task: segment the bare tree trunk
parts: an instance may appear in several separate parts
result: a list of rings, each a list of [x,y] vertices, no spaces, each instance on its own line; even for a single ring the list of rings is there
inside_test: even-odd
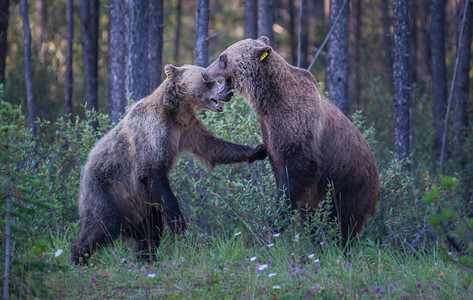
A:
[[[324,20],[327,28],[330,28],[330,16],[329,18],[330,12],[330,1],[332,0],[322,0],[323,2],[324,16]]]
[[[274,11],[273,0],[258,0],[258,37],[263,35],[268,37],[270,41],[270,45],[274,47],[275,43],[274,38],[273,26],[274,22]]]
[[[176,15],[177,15],[175,32],[174,49],[173,55],[174,57],[174,62],[179,65],[178,62],[179,53],[180,33],[181,29],[182,9],[182,0],[178,0],[177,2],[176,11]]]
[[[458,6],[457,13],[457,22],[456,26],[457,36],[457,44],[462,45],[460,49],[457,49],[457,56],[459,56],[459,67],[456,81],[454,87],[453,93],[454,121],[454,133],[457,143],[456,156],[461,160],[460,154],[462,146],[464,142],[466,133],[465,130],[468,125],[467,104],[469,93],[469,76],[470,68],[471,48],[473,15],[473,4],[470,2],[465,13],[465,23],[461,42],[460,39],[460,29],[464,11],[465,2],[470,0],[461,0]]]
[[[307,58],[312,54],[312,50],[310,45],[314,44],[313,43],[311,38],[312,30],[315,26],[313,20],[313,1],[309,0],[309,1],[301,1],[302,9],[300,12],[301,23],[301,37],[300,44],[301,42],[300,49],[300,68],[307,68],[308,64]]]
[[[113,124],[117,124],[119,122],[120,114],[125,113],[126,101],[126,62],[127,52],[125,40],[126,38],[126,16],[126,3],[121,0],[110,0],[110,15],[109,60],[109,99],[108,108],[110,117]]]
[[[419,39],[421,42],[419,46],[420,54],[418,58],[418,75],[419,79],[425,82],[428,82],[431,73],[431,49],[430,24],[429,20],[431,20],[429,5],[431,0],[423,0],[419,6],[419,14],[420,22],[419,35]]]
[[[417,52],[416,54],[417,46],[417,20],[418,16],[417,11],[418,1],[408,1],[408,14],[409,18],[408,23],[408,30],[409,30],[408,34],[409,56],[409,83],[413,83],[417,82]]]
[[[25,76],[26,89],[27,97],[28,119],[28,123],[33,135],[36,135],[36,127],[34,123],[35,119],[35,113],[33,91],[33,87],[31,75],[31,31],[29,23],[28,10],[28,5],[27,0],[21,0],[21,14],[23,23],[24,33],[24,54]]]
[[[343,8],[343,11],[338,22],[334,28],[332,34],[329,39],[327,61],[326,86],[331,101],[346,115],[348,112],[348,27],[349,5],[348,1],[340,0],[331,0],[330,5],[330,25],[331,27],[339,13]]]
[[[46,26],[46,7],[44,1],[45,0],[37,0],[35,1],[37,16],[37,21],[35,25],[36,37],[36,44],[38,48],[39,52],[39,57],[42,61],[43,60],[46,52],[47,47],[46,40],[47,31]]]
[[[394,16],[394,63],[393,68],[395,123],[394,127],[395,141],[395,154],[406,163],[406,159],[409,154],[410,113],[409,86],[409,61],[408,26],[408,21],[407,0],[394,0],[393,4]]]
[[[391,77],[393,65],[393,52],[392,54],[393,48],[392,35],[390,29],[392,22],[390,14],[389,5],[389,0],[381,0],[382,19],[383,35],[383,48],[385,56],[386,73],[389,74],[389,82],[392,82]]]
[[[360,106],[360,77],[359,54],[359,42],[361,38],[360,30],[361,24],[361,0],[352,0],[351,2],[349,26],[350,30],[349,43],[349,52],[350,56],[349,63],[349,97],[350,101],[349,102],[350,106]]]
[[[8,23],[10,15],[9,12],[9,0],[0,0],[0,84],[3,84],[5,81],[5,66],[8,47],[7,33],[8,29]]]
[[[11,236],[10,215],[11,211],[10,182],[10,164],[5,164],[6,171],[5,178],[6,176],[5,193],[6,197],[5,202],[5,260],[4,279],[3,299],[5,300],[9,298],[9,288],[11,252]],[[7,130],[6,134],[5,145],[5,156],[8,160],[10,159],[9,154],[10,154],[9,147],[10,138],[10,134]],[[27,1],[23,0],[21,1]]]
[[[294,0],[289,0],[288,3],[288,8],[289,20],[288,31],[289,33],[290,45],[291,61],[292,65],[297,65],[298,55],[298,40],[296,37],[296,10],[294,6]]]
[[[303,14],[304,5],[304,1],[300,0],[299,2],[298,27],[297,49],[297,67],[301,67],[301,63],[302,49],[306,48],[307,46],[307,35],[308,31],[306,22],[304,22],[305,18]],[[305,50],[304,53],[305,55]]]
[[[148,15],[149,4],[148,0],[141,0],[137,1],[131,0],[126,0],[128,15],[128,30],[126,31],[127,61],[126,65],[127,69],[126,74],[127,75],[126,80],[127,95],[132,95],[133,99],[138,101],[149,94],[149,87],[148,48],[148,24],[149,20]]]
[[[194,64],[202,67],[206,67],[208,63],[208,43],[207,39],[208,35],[209,9],[209,0],[196,0],[195,17],[195,24],[194,47]]]
[[[150,89],[153,90],[158,87],[161,82],[162,57],[163,39],[163,29],[164,25],[163,14],[163,0],[150,0],[148,36],[148,40],[149,52],[149,79]]]
[[[431,35],[431,49],[432,57],[431,61],[432,75],[433,114],[434,128],[434,143],[437,157],[440,157],[442,140],[442,121],[445,115],[447,94],[447,85],[445,53],[445,0],[433,0],[430,7],[431,11],[431,25],[430,29]]]
[[[66,0],[66,12],[67,34],[66,59],[66,71],[65,94],[65,114],[71,116],[72,112],[72,104],[73,82],[73,71],[72,67],[73,49],[72,50],[73,44],[73,0]]]
[[[258,30],[257,15],[257,0],[245,0],[245,4],[244,23],[245,29],[244,36],[245,38],[249,38],[256,39],[257,37]],[[289,1],[292,2],[292,0]]]
[[[98,77],[98,18],[99,0],[81,0],[80,5],[80,10],[81,28],[83,53],[84,69],[85,95],[87,103],[86,108],[89,110],[98,110],[98,99],[97,95]]]

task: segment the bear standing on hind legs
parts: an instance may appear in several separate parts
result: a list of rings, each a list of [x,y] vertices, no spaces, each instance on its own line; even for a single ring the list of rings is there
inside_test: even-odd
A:
[[[120,235],[133,237],[136,242],[136,252],[142,258],[150,258],[155,249],[159,245],[163,228],[163,216],[173,233],[186,233],[186,225],[177,199],[172,192],[168,178],[169,173],[180,153],[184,151],[194,153],[207,165],[241,162],[249,162],[266,158],[266,153],[262,144],[255,148],[228,142],[214,137],[195,114],[205,109],[221,112],[222,108],[217,101],[230,101],[231,93],[219,93],[218,83],[212,82],[204,83],[200,77],[201,67],[186,65],[179,68],[166,64],[165,71],[168,78],[149,96],[133,104],[123,119],[111,131],[98,141],[90,153],[81,173],[80,194],[79,198],[80,230],[78,239],[71,249],[71,258],[74,263],[85,263],[99,245],[104,245]]]
[[[219,79],[224,79],[221,89],[222,94],[233,88],[244,97],[254,111],[260,124],[264,143],[276,181],[278,205],[285,198],[290,208],[301,209],[306,205],[315,210],[325,197],[328,184],[332,182],[336,198],[334,202],[337,217],[340,222],[343,245],[360,231],[367,215],[374,212],[379,196],[379,180],[375,159],[367,143],[357,128],[328,100],[320,93],[315,79],[310,72],[290,65],[270,47],[268,38],[263,36],[256,40],[246,39],[235,43],[222,52],[218,59],[202,72],[203,79],[207,82]],[[279,218],[285,221],[286,217],[281,211]]]

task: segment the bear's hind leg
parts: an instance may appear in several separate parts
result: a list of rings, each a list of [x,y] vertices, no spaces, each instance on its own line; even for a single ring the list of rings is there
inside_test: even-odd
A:
[[[159,246],[162,236],[163,231],[163,227],[162,212],[157,207],[153,207],[148,217],[144,219],[142,223],[136,227],[133,231],[133,236],[135,239],[135,252],[138,259],[150,262],[154,258],[154,254],[156,250]]]
[[[97,247],[108,243],[114,239],[119,235],[123,217],[123,215],[115,200],[108,192],[107,195],[100,198],[106,201],[101,201],[100,204],[95,207],[88,208],[84,216],[81,216],[79,237],[71,249],[71,259],[74,264],[85,264]]]

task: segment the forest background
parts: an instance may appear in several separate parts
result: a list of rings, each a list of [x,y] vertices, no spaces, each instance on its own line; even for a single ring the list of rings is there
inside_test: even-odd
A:
[[[57,261],[53,254],[59,249],[66,249],[77,228],[78,174],[94,142],[118,121],[130,99],[138,100],[152,91],[164,79],[163,66],[170,63],[179,66],[186,63],[208,66],[226,47],[246,37],[269,36],[274,49],[291,64],[309,69],[325,89],[324,93],[359,127],[375,153],[381,178],[382,194],[376,214],[366,224],[363,239],[377,246],[368,249],[388,249],[407,256],[426,251],[425,265],[433,264],[430,254],[449,253],[443,260],[471,270],[472,260],[462,260],[472,251],[473,173],[473,117],[471,49],[473,2],[466,0],[399,1],[379,0],[275,0],[241,1],[200,0],[146,1],[51,0],[17,1],[2,0],[0,4],[0,81],[3,85],[1,130],[2,160],[2,254],[4,295],[39,294],[58,283],[56,275],[46,275],[45,269],[71,273],[67,260]],[[205,236],[222,237],[239,230],[248,233],[243,246],[234,248],[244,252],[268,240],[263,234],[273,209],[274,185],[268,162],[258,162],[251,166],[236,165],[205,170],[189,156],[183,156],[173,175],[173,186],[194,231]],[[203,121],[221,138],[254,145],[261,139],[257,123],[251,111],[239,97],[224,107],[223,115],[207,113]],[[97,297],[122,290],[110,283],[117,278],[101,273],[105,283],[90,293],[90,282],[70,287],[76,277],[60,282],[56,295],[78,292]],[[442,294],[426,294],[433,297],[471,291],[471,276],[463,274],[441,289]],[[359,288],[340,288],[337,295],[356,296],[368,284],[362,279]],[[306,243],[304,252],[298,243],[292,245],[299,256],[321,249],[313,243]],[[419,293],[414,279],[411,287],[402,286],[400,295]],[[312,296],[322,290],[307,283],[302,296]],[[286,292],[299,288],[287,271]],[[321,230],[318,241],[329,241],[330,230]],[[125,253],[108,258],[119,267]],[[254,290],[239,287],[239,293],[249,297]],[[213,244],[198,235],[196,245]],[[159,250],[164,257],[171,246],[165,243]],[[279,252],[286,261],[299,262],[290,255]],[[170,292],[166,286],[160,286],[155,293]],[[345,280],[350,282],[363,276],[355,274]],[[169,237],[169,244],[186,242]],[[296,227],[294,234],[306,232]],[[333,287],[326,281],[326,291]],[[97,262],[106,259],[98,254]]]

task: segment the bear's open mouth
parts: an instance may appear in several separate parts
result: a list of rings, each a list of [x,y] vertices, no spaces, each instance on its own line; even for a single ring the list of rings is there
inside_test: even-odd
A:
[[[213,110],[217,112],[222,112],[223,110],[223,109],[220,105],[216,99],[212,98],[210,100],[211,107],[212,109]]]
[[[229,78],[226,79],[222,78],[218,81],[222,80],[219,86],[218,94],[222,95],[223,94],[226,96],[222,99],[221,100],[226,102],[230,100],[233,96],[233,93],[231,83],[231,79]]]

